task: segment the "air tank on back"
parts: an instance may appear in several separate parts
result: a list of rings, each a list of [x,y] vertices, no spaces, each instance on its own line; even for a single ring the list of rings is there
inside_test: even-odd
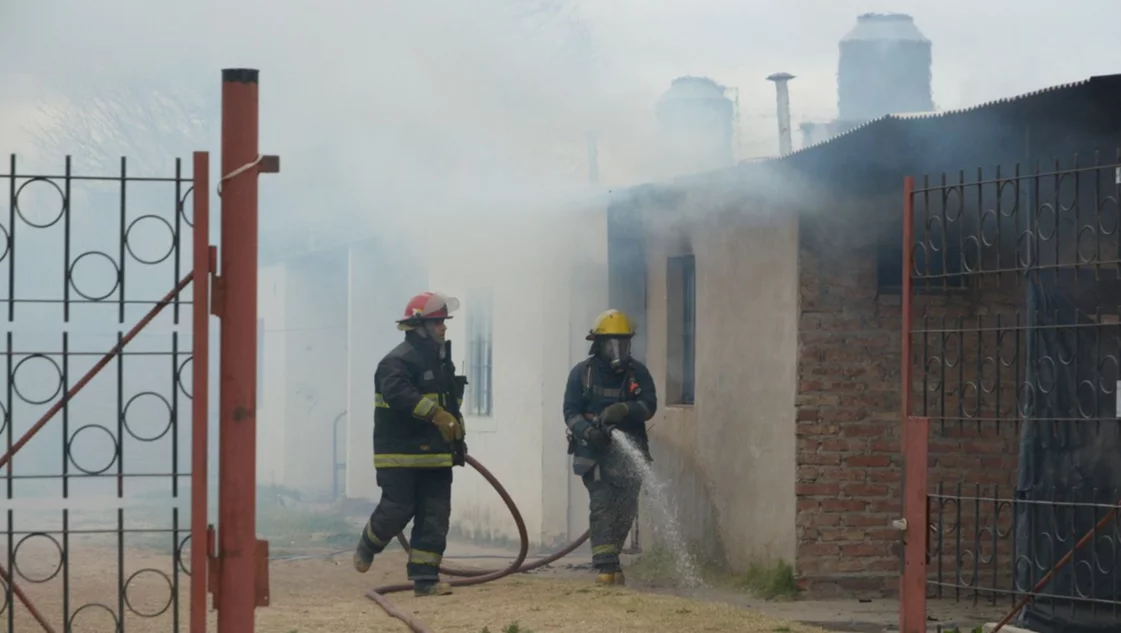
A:
[[[839,42],[840,55],[838,74],[838,98],[839,120],[845,123],[860,123],[891,113],[926,112],[934,110],[931,86],[932,43],[919,31],[911,16],[903,14],[870,14],[859,15],[856,26]]]
[[[656,113],[661,129],[667,161],[678,174],[703,172],[733,165],[735,161],[733,142],[735,110],[732,102],[726,94],[727,89],[709,78],[687,76],[674,79],[670,87],[661,97],[656,107]]]

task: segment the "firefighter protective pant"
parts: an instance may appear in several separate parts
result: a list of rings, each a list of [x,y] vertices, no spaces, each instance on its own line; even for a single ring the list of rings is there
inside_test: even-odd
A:
[[[407,567],[408,579],[415,581],[433,581],[439,578],[438,570],[445,550],[450,518],[453,473],[451,468],[424,469],[418,468],[386,468],[377,470],[377,483],[381,490],[381,497],[366,526],[361,541],[361,546],[374,554],[381,552],[412,520],[413,526],[410,541],[412,549]]]
[[[589,493],[590,514],[589,518],[594,567],[601,572],[613,572],[620,571],[619,555],[637,515],[639,494],[641,490],[641,478],[624,457],[612,449],[608,454],[601,458],[595,467],[583,476],[583,482]]]

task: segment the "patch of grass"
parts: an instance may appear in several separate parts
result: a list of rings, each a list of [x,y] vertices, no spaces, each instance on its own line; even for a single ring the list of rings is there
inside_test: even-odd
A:
[[[767,600],[792,599],[797,595],[798,591],[793,567],[783,561],[778,561],[772,565],[752,564],[745,573],[738,576],[735,580],[735,584],[740,588],[748,591],[759,598]]]
[[[669,580],[676,576],[676,567],[672,556],[668,550],[659,547],[650,549],[629,565],[626,570],[627,574],[633,578],[647,582],[653,582]]]
[[[773,633],[791,633],[792,629],[789,627],[784,625],[782,626],[778,626],[772,629]]]
[[[625,570],[628,576],[643,583],[657,586],[672,585],[681,580],[674,554],[668,549],[661,546],[656,546],[646,551],[638,558],[627,566]],[[696,554],[691,554],[696,566],[696,571],[703,581],[713,583],[719,583],[726,579],[726,575],[716,563]]]

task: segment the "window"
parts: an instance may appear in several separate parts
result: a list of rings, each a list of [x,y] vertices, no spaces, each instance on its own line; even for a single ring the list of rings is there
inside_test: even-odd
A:
[[[919,279],[913,280],[913,292],[920,293],[932,291],[937,292],[947,289],[960,289],[966,287],[966,276],[964,272],[962,239],[958,231],[953,231],[946,245],[938,232],[926,234],[921,227],[915,226],[915,243],[923,245],[915,249],[915,265]],[[876,246],[877,295],[898,295],[902,289],[902,268],[903,249],[900,231],[887,231],[878,238]],[[968,255],[971,264],[975,262],[974,251]],[[928,262],[928,252],[933,253]],[[967,240],[965,249],[970,248]]]
[[[466,299],[467,360],[466,376],[469,382],[465,399],[466,415],[488,417],[492,415],[493,392],[492,387],[493,325],[492,321],[493,299],[490,288],[468,292]]]
[[[669,338],[667,342],[667,400],[672,404],[693,404],[695,395],[695,339],[696,321],[695,298],[696,294],[695,261],[693,254],[669,259],[667,273],[667,331]]]

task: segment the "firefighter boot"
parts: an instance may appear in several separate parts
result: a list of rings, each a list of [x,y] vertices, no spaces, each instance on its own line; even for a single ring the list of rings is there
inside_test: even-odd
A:
[[[414,582],[414,592],[415,596],[419,597],[438,596],[449,595],[453,592],[450,584],[445,582],[424,581]]]
[[[354,569],[360,573],[366,573],[371,567],[374,555],[363,548],[362,544],[359,544],[353,554],[353,561]]]
[[[365,541],[365,539],[359,539],[358,546],[354,548],[354,570],[360,574],[364,574],[370,570],[370,566],[373,565],[373,552]]]
[[[614,572],[613,584],[617,586],[626,586],[625,576],[622,571]]]
[[[606,586],[615,584],[616,577],[622,575],[614,572],[601,572],[597,574],[596,585],[601,585]]]

